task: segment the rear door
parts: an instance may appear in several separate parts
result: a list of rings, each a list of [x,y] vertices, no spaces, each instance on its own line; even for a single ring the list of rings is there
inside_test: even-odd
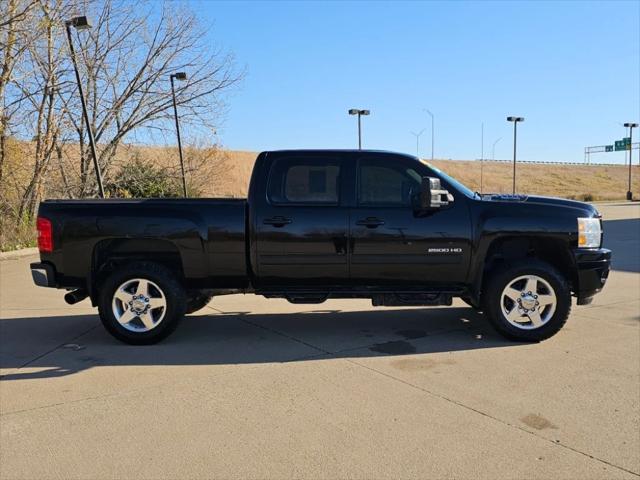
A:
[[[348,282],[347,232],[348,228],[348,208],[342,207],[344,162],[337,154],[303,154],[287,154],[272,161],[267,180],[266,201],[261,201],[255,220],[258,275],[261,286],[311,286],[344,284]]]

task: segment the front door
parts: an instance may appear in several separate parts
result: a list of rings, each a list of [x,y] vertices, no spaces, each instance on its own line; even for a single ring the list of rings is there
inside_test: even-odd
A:
[[[262,287],[288,286],[301,287],[344,284],[348,282],[347,232],[348,228],[348,208],[341,206],[342,176],[343,167],[341,158],[323,155],[302,155],[285,156],[274,160],[268,177],[266,205],[261,206],[256,218],[256,230],[258,274]]]
[[[415,161],[401,158],[383,159],[365,155],[358,160],[356,205],[350,211],[351,261],[351,281],[356,286],[402,285],[410,288],[436,287],[440,284],[450,284],[465,281],[470,258],[470,226],[468,209],[462,194],[454,192],[454,202],[447,206],[421,213],[416,203],[420,192],[422,176],[429,173],[424,166]]]

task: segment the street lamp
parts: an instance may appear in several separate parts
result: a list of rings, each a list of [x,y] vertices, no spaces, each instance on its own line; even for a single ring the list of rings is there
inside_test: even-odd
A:
[[[428,109],[424,108],[423,111],[425,111],[431,118],[431,159],[433,162],[434,158],[434,115]]]
[[[370,115],[370,111],[365,109],[366,110],[358,109],[351,109],[348,111],[349,115],[357,115],[358,117],[358,149],[361,150],[361,115],[366,115],[364,116]]]
[[[177,109],[176,98],[175,93],[174,80],[184,81],[188,78],[185,72],[178,72],[170,75],[170,79],[172,92],[173,105],[178,145],[181,170],[184,197],[187,197],[187,190],[185,174],[183,155],[182,147],[181,143],[181,139]]]
[[[424,133],[425,129],[423,129],[418,133],[416,133],[412,131],[410,133],[416,137],[416,155],[419,159],[419,140],[420,136]]]
[[[72,40],[71,29],[72,26],[78,30],[85,30],[91,28],[86,16],[78,16],[64,22],[66,30],[70,53],[75,73],[84,117],[88,133],[91,152],[95,169],[99,194],[101,198],[105,197],[101,174],[97,158],[94,135],[93,134],[87,110],[86,102],[78,69]]]
[[[495,160],[495,147],[498,142],[503,138],[501,137],[499,138],[493,142],[492,149],[492,160]]]
[[[631,180],[632,152],[633,148],[632,135],[632,129],[638,127],[638,123],[624,123],[624,127],[629,127],[629,160],[628,179],[628,183],[627,200],[632,201],[633,197],[631,189]]]
[[[513,153],[513,183],[512,192],[515,196],[516,169],[516,156],[517,134],[517,123],[525,121],[523,117],[508,116],[506,121],[513,122],[514,126],[514,130]]]
[[[484,192],[483,191],[483,159],[481,158],[480,179],[480,193]],[[492,147],[492,154],[491,159],[495,161],[495,148],[496,144],[500,141],[502,137],[499,138],[493,142]]]

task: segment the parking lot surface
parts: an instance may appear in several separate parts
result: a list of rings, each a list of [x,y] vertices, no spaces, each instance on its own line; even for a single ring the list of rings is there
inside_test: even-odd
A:
[[[134,347],[119,343],[106,333],[88,300],[74,306],[65,305],[61,291],[34,287],[27,265],[37,257],[0,261],[0,478],[7,478],[347,478],[638,478],[640,474],[640,205],[620,204],[598,205],[605,218],[605,245],[614,250],[613,269],[606,287],[590,306],[576,306],[564,330],[541,344],[514,344],[497,335],[484,318],[459,301],[449,308],[373,308],[366,300],[332,300],[320,305],[300,305],[248,295],[217,297],[203,310],[187,317],[173,335],[155,347]]]

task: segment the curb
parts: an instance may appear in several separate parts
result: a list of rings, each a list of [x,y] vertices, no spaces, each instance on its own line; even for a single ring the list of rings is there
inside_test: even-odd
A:
[[[5,260],[16,259],[33,255],[37,255],[39,252],[37,247],[31,247],[33,248],[28,248],[17,250],[5,252],[0,252],[0,260]]]

